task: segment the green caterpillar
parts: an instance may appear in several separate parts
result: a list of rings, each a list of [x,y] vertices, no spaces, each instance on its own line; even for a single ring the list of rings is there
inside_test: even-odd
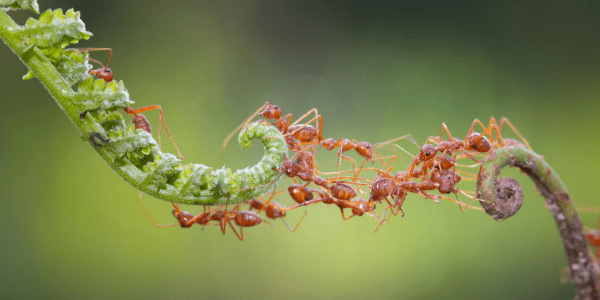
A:
[[[241,131],[238,140],[242,148],[250,147],[254,138],[260,139],[265,147],[265,155],[256,165],[234,172],[228,168],[215,169],[201,164],[185,164],[173,154],[161,152],[154,138],[145,131],[125,122],[123,117],[117,110],[133,105],[123,81],[106,83],[102,78],[95,80],[88,72],[91,68],[86,53],[65,49],[68,45],[76,43],[81,39],[88,39],[93,34],[85,30],[85,24],[81,21],[79,12],[68,10],[64,15],[61,9],[44,11],[37,20],[30,18],[23,27],[17,26],[5,11],[0,11],[0,37],[30,70],[24,79],[38,78],[82,134],[82,138],[89,142],[114,171],[135,188],[145,193],[170,202],[201,205],[235,204],[258,196],[272,189],[271,185],[281,177],[276,168],[281,165],[288,150],[285,140],[276,127],[260,122],[252,123]],[[38,7],[36,0],[0,0],[0,7],[7,9],[29,8],[37,13]],[[76,93],[71,87],[77,84]]]

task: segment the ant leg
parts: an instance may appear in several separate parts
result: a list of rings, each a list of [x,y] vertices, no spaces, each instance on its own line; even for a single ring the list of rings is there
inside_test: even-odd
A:
[[[139,201],[135,201],[136,206],[143,212],[148,221],[153,225],[158,228],[162,228],[178,226],[180,224],[161,225],[157,224],[153,216],[142,197],[143,193],[141,191],[138,197]],[[176,208],[177,210],[177,207],[172,203]]]
[[[323,141],[324,139],[322,135],[323,123],[323,118],[321,115],[319,118],[319,122],[317,128],[318,133],[317,140],[319,141]]]
[[[159,141],[159,148],[160,150],[161,140],[161,121],[164,123],[168,136],[172,142],[176,149],[179,156],[183,161],[185,159],[184,158],[181,154],[177,146],[168,129],[168,127],[162,109],[160,105],[150,105],[152,106],[148,106],[136,109],[131,109],[129,106],[124,109],[127,114],[131,115],[140,114],[140,113],[152,110],[159,110],[159,131],[158,135]]]
[[[491,137],[492,135],[492,131],[494,131],[496,133],[497,139],[498,144],[500,145],[504,144],[504,139],[501,134],[501,130],[496,126],[497,125],[491,124],[483,131],[482,136],[485,135],[485,132],[488,132]]]
[[[223,151],[230,140],[235,134],[237,132],[241,129],[248,125],[253,118],[256,117],[263,108],[270,104],[269,102],[266,102],[258,109],[252,114],[248,117],[237,127],[226,137],[224,141],[222,147]]]
[[[314,121],[317,126],[318,127],[318,123],[316,121],[321,118],[321,119],[323,118],[319,115],[318,115],[314,117],[307,122],[301,125],[299,128],[292,132],[289,132],[283,135],[284,137],[290,135],[292,135],[299,131],[305,127],[309,124]],[[291,127],[295,125],[300,119],[288,126],[289,127]],[[319,128],[318,128],[316,128],[318,133]],[[290,120],[291,118],[291,113],[290,115]]]
[[[442,123],[440,138],[440,142],[441,140],[442,142],[443,132],[445,129],[449,137],[450,141],[454,142],[454,139],[451,134],[446,124],[444,123]]]
[[[260,198],[263,202],[264,200],[264,204],[263,207],[256,213],[260,214],[266,207],[270,205],[270,201],[273,199],[276,194],[275,192],[276,186],[275,186],[271,194],[271,195],[268,200],[266,200],[260,196],[257,198]]]
[[[349,157],[342,154],[343,153],[342,150],[343,150],[340,146],[340,150],[338,152],[338,156],[339,156],[338,160],[337,171],[338,175],[336,176],[339,176],[339,170],[341,163],[342,158],[346,160],[351,162],[353,165],[355,171],[356,169],[356,161],[353,159]],[[355,172],[355,176],[357,176],[356,174]]]
[[[231,222],[231,219],[227,219],[227,223],[229,224],[231,228],[239,239],[241,241],[243,241],[245,237],[245,234],[244,227],[240,226],[242,234],[243,235],[240,235]],[[223,234],[225,232],[224,228],[223,230]]]
[[[395,178],[389,174],[379,169],[370,167],[368,168],[364,168],[361,170],[367,170],[374,171],[390,179],[391,179],[397,184],[399,183],[396,178]],[[392,165],[392,167],[390,169],[394,167]]]
[[[451,202],[456,203],[463,206],[464,207],[477,210],[483,211],[484,209],[480,207],[471,206],[470,204],[462,203],[463,202],[457,203],[455,199],[451,198],[441,195],[436,195],[437,198],[448,200]],[[472,199],[477,199],[472,196],[471,196],[457,188],[457,191],[462,194]]]
[[[112,49],[110,48],[81,48],[77,49],[77,51],[82,53],[96,51],[109,51],[109,56],[106,65],[102,65],[102,64],[94,60],[94,61],[104,67],[108,65],[110,61],[112,54]],[[87,58],[90,60],[93,60],[91,59]]]
[[[394,161],[396,160],[397,156],[395,155],[391,155],[387,156],[375,158],[372,160],[381,160],[382,162],[382,169],[384,169]],[[365,160],[361,166],[361,167],[359,170],[359,175],[362,170],[364,166],[364,164],[369,160]],[[385,162],[386,158],[387,159],[390,158],[390,160],[389,162]]]
[[[290,126],[291,121],[293,117],[293,114],[290,113],[280,119],[282,120],[286,120],[284,124],[281,124],[281,129],[282,134],[288,131],[288,129]],[[275,122],[275,123],[279,122],[279,120]],[[278,126],[279,128],[279,124],[277,124]],[[282,122],[284,121],[280,121]]]
[[[373,145],[374,148],[380,148],[391,143],[404,139],[407,139],[414,144],[419,148],[421,148],[420,147],[414,138],[411,134],[409,134],[399,137],[383,142]]]
[[[456,153],[454,153],[453,160],[454,162],[452,167],[453,171],[452,176],[452,181],[453,185],[456,185],[456,164],[455,165],[456,159]],[[456,192],[456,189],[454,189],[454,193],[456,197],[459,208],[462,211],[460,212],[465,212],[465,211],[460,201]],[[477,118],[476,120],[478,121]],[[441,171],[441,166],[440,169]]]
[[[340,207],[341,213],[343,220],[347,221],[348,220],[354,217],[355,216],[354,214],[351,216],[347,218],[345,217],[344,212],[342,207]]]
[[[424,195],[423,196],[428,198],[432,200],[437,203],[439,203],[439,201],[436,197],[436,196],[433,195],[425,192],[424,191],[420,191],[420,194]]]
[[[378,225],[375,229],[374,232],[376,233],[380,227],[382,225],[386,225],[389,221],[390,220],[386,220],[386,212],[388,208],[392,209],[388,206],[388,207],[387,206],[385,210],[384,208],[383,217],[383,218],[381,222],[380,221]]]
[[[533,151],[531,147],[527,141],[516,128],[506,117],[503,117],[500,122],[500,126],[499,124],[498,129],[501,133],[502,127],[503,126],[505,122],[506,123],[524,143],[529,150]]]
[[[430,141],[436,144],[436,145],[440,143],[441,141],[441,139],[440,138],[431,136],[427,139],[425,144],[429,144],[430,142]]]
[[[470,158],[476,162],[478,163],[476,164],[480,166],[480,169],[478,173],[477,177],[479,177],[481,173],[483,167],[483,163],[467,152],[463,152],[466,156]]]
[[[298,227],[306,216],[307,214],[306,210],[304,214],[302,217],[295,227],[292,229],[290,225],[286,222],[284,218],[281,218],[284,223],[288,228],[291,232],[294,232]]]
[[[87,56],[87,60],[95,63],[98,64],[104,68],[105,66],[100,62],[92,58],[88,57]],[[89,70],[90,74],[96,75],[97,71],[93,70]]]
[[[467,134],[467,138],[471,133],[473,133],[474,128],[476,124],[479,124],[482,128],[484,130],[488,129],[482,123],[482,122],[477,119],[475,119],[472,124]],[[490,140],[492,140],[492,136],[490,132]]]
[[[391,213],[395,216],[397,215],[399,211],[394,212],[393,208],[394,206],[387,198],[386,196],[385,201],[389,204],[387,208],[386,206],[386,209],[389,208]],[[403,212],[403,216],[404,218],[404,214]],[[385,214],[385,209],[384,212]],[[385,217],[384,218],[385,220]]]
[[[307,117],[312,113],[316,114],[315,115],[315,117],[308,122],[307,123],[307,124],[320,117],[322,115],[319,115],[317,110],[318,109],[314,108],[310,110],[298,119],[293,123],[289,125],[291,127],[297,124],[302,120]]]

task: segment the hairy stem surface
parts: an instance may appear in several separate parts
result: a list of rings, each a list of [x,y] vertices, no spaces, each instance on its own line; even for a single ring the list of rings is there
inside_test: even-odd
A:
[[[541,195],[546,198],[546,205],[554,216],[560,231],[567,256],[570,276],[577,289],[578,299],[585,300],[600,299],[600,294],[598,290],[598,272],[594,266],[589,253],[582,223],[573,204],[565,186],[558,176],[542,158],[519,143],[509,143],[511,145],[498,149],[483,160],[483,169],[477,181],[476,192],[476,197],[486,201],[480,201],[486,212],[497,220],[501,221],[513,215],[520,207],[522,203],[522,194],[520,185],[513,178],[498,178],[504,166],[518,167],[532,179]]]

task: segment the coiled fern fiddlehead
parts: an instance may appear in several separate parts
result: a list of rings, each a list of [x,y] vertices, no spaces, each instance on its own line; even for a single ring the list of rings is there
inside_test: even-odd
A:
[[[30,18],[23,27],[15,24],[5,11],[0,11],[0,37],[30,70],[24,79],[37,77],[82,134],[82,138],[89,142],[114,171],[135,188],[145,193],[170,202],[201,205],[206,204],[212,205],[241,202],[263,194],[270,188],[270,184],[279,179],[279,171],[274,170],[282,163],[287,150],[287,145],[277,128],[263,123],[252,123],[239,134],[239,143],[245,148],[251,146],[253,138],[260,139],[265,147],[265,155],[256,165],[234,172],[228,168],[215,169],[201,164],[185,164],[173,154],[161,152],[154,138],[144,130],[136,129],[133,124],[126,124],[118,110],[133,104],[122,81],[106,83],[101,79],[96,80],[87,73],[92,68],[87,59],[87,53],[65,49],[68,45],[76,43],[81,39],[88,39],[92,34],[86,30],[79,13],[71,9],[64,13],[61,9],[44,11],[37,20]],[[37,13],[38,6],[36,1],[24,0],[0,0],[0,7],[7,9],[29,8]],[[77,84],[76,92],[70,87]]]

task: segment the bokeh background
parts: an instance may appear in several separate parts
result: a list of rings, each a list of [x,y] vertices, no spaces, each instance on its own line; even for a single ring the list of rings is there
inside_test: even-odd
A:
[[[411,132],[421,144],[429,136],[438,134],[443,121],[462,139],[475,117],[487,123],[490,116],[507,116],[562,177],[577,204],[598,205],[600,129],[600,22],[597,3],[581,1],[468,1],[433,1],[386,4],[358,1],[204,1],[40,1],[41,9],[75,7],[94,36],[79,47],[112,47],[115,51],[109,67],[125,82],[136,105],[162,104],[173,135],[187,161],[237,169],[253,164],[262,156],[260,145],[244,151],[233,142],[224,152],[220,150],[223,138],[266,100],[298,116],[315,107],[325,118],[324,136],[382,142]],[[277,219],[274,230],[265,224],[246,230],[246,240],[241,242],[230,232],[223,236],[217,227],[155,229],[135,203],[139,193],[119,178],[88,145],[37,80],[21,81],[27,70],[8,48],[0,44],[0,204],[0,298],[103,299],[135,298],[142,299],[282,299],[305,298],[350,299],[379,298],[435,299],[573,299],[574,286],[562,283],[566,258],[554,220],[530,180],[514,170],[505,172],[521,181],[526,198],[520,213],[500,224],[479,211],[462,212],[448,201],[437,204],[413,194],[405,203],[406,218],[396,217],[374,234],[375,220],[365,217],[342,221],[337,208],[309,207],[306,219],[293,234]],[[169,203],[146,196],[144,200],[159,224],[174,223]],[[336,154],[319,151],[318,159],[321,170],[334,170]],[[599,213],[581,214],[586,226],[595,226]],[[22,25],[31,12],[11,12],[11,16]],[[294,225],[303,211],[289,212],[287,220]],[[398,169],[407,165],[409,159],[399,153]],[[156,126],[157,112],[145,113]],[[291,203],[285,194],[275,200],[287,204]],[[105,61],[106,53],[93,53],[98,60]],[[415,154],[417,148],[402,144]],[[165,141],[165,150],[175,152]]]

